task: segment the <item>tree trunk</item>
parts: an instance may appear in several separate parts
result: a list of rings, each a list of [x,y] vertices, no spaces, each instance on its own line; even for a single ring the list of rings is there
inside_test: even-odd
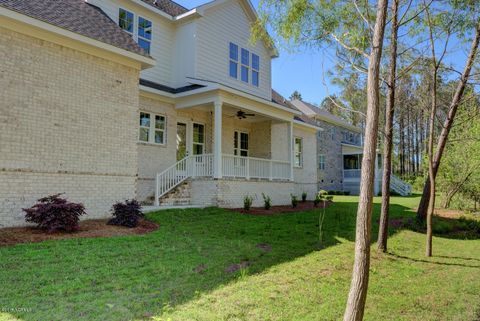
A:
[[[387,10],[388,4],[388,0],[378,0],[376,20],[373,35],[371,52],[369,58],[367,84],[367,105],[365,139],[362,164],[359,202],[357,212],[355,254],[351,285],[345,312],[344,317],[344,321],[361,321],[363,318],[368,286],[369,275],[370,257],[371,226],[373,202],[376,153],[376,149],[379,115],[379,69],[381,60]]]
[[[393,0],[392,7],[392,21],[390,63],[387,98],[385,116],[386,114],[384,133],[385,131],[382,182],[382,194],[381,213],[377,245],[378,251],[387,252],[388,224],[390,197],[390,189],[391,167],[393,131],[393,123],[395,103],[396,79],[397,44],[398,26],[398,0]]]
[[[476,26],[476,31],[467,61],[456,89],[448,110],[448,114],[443,126],[437,145],[437,149],[433,163],[433,173],[435,179],[445,146],[459,105],[463,95],[467,81],[470,76],[470,72],[476,56],[480,39],[480,22]],[[429,184],[430,178],[428,177],[424,187],[422,197],[417,212],[417,219],[421,220],[425,219],[429,202],[430,194],[429,192],[430,188]]]
[[[404,177],[405,173],[405,165],[404,161],[405,157],[405,153],[404,148],[405,150],[404,137],[404,124],[403,113],[404,112],[400,111],[399,130],[400,141],[399,148],[400,168],[400,174],[402,178]]]

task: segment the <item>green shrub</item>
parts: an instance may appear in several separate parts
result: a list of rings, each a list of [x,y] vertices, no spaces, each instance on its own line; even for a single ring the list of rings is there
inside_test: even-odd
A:
[[[271,199],[267,194],[266,196],[263,192],[262,195],[264,202],[264,207],[267,211],[268,210],[271,208]]]
[[[305,192],[303,192],[301,196],[302,200],[302,202],[306,202],[307,198],[307,193]]]
[[[317,194],[314,200],[314,206],[317,207],[318,205],[322,200],[318,194]]]
[[[244,210],[249,211],[251,208],[251,206],[253,202],[253,197],[247,195],[247,196],[244,197]]]
[[[335,191],[331,190],[330,189],[327,193],[329,194],[327,195],[335,195]]]
[[[326,201],[332,202],[333,200],[333,196],[332,195],[328,195],[325,197]]]
[[[352,193],[349,191],[343,191],[343,195],[348,196]]]
[[[297,207],[298,203],[298,199],[296,195],[291,194],[291,203],[293,208]]]

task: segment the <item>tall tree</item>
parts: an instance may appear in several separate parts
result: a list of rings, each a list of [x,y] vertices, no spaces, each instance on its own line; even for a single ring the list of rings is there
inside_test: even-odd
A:
[[[380,93],[379,81],[380,77],[379,72],[383,46],[385,25],[386,21],[388,2],[387,0],[379,0],[377,4],[377,11],[368,66],[367,89],[367,107],[365,137],[362,164],[359,203],[357,211],[355,257],[351,285],[344,317],[344,321],[363,320],[364,311],[367,293],[369,276],[370,258],[371,227],[373,198],[374,172],[376,157],[376,151],[379,115],[379,91]]]
[[[387,84],[388,88],[386,105],[384,135],[383,169],[382,178],[382,195],[381,212],[379,229],[377,246],[380,251],[387,252],[388,222],[390,199],[390,184],[392,160],[393,132],[393,124],[395,104],[396,76],[397,55],[398,25],[398,12],[399,0],[393,0],[391,7],[391,29],[390,52],[390,66]]]
[[[422,197],[417,212],[417,218],[423,220],[427,217],[427,224],[429,219],[428,216],[429,206],[434,206],[434,182],[448,138],[452,126],[454,121],[457,110],[462,100],[465,89],[470,76],[471,69],[476,58],[480,39],[480,22],[477,15],[473,13],[471,16],[474,20],[474,34],[469,53],[463,70],[457,83],[456,88],[448,108],[447,116],[443,124],[437,144],[435,153],[432,155],[431,166],[427,180],[424,186]],[[428,249],[430,236],[427,240],[427,255],[432,253]],[[429,127],[430,134],[434,132],[434,128]],[[453,17],[454,21],[459,19],[457,15]],[[431,149],[433,153],[433,145]],[[431,143],[429,139],[429,144]]]
[[[291,94],[292,95],[288,98],[291,100],[302,100],[302,96],[300,92],[296,90]]]

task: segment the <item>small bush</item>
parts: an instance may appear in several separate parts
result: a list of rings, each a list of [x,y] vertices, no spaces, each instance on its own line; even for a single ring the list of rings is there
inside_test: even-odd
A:
[[[263,192],[262,195],[264,202],[264,207],[267,211],[268,210],[271,208],[271,199],[267,194],[266,196]]]
[[[314,205],[316,208],[321,201],[322,201],[321,197],[317,194],[314,200]]]
[[[144,217],[144,215],[141,210],[141,205],[136,200],[132,199],[133,200],[127,200],[124,202],[118,202],[112,206],[112,213],[113,217],[106,223],[109,225],[115,225],[124,226],[132,228],[137,226],[140,219]]]
[[[247,196],[244,197],[244,210],[248,211],[248,209],[249,211],[253,202],[253,197],[247,195]]]
[[[293,208],[297,207],[298,203],[298,199],[296,195],[291,194],[291,203]]]
[[[348,196],[352,193],[349,191],[345,191],[344,190],[343,195]]]
[[[302,202],[306,202],[307,198],[307,193],[305,192],[303,192],[301,196],[302,200]]]
[[[333,200],[333,195],[327,195],[325,198],[326,201],[332,202]]]
[[[66,199],[59,197],[63,194],[58,194],[38,199],[38,203],[27,209],[24,209],[26,222],[36,223],[38,227],[50,232],[59,231],[63,231],[72,232],[78,230],[79,224],[80,216],[86,214],[84,204],[69,202]]]
[[[329,194],[327,195],[334,195],[335,193],[335,191],[331,190],[330,189],[327,193]]]

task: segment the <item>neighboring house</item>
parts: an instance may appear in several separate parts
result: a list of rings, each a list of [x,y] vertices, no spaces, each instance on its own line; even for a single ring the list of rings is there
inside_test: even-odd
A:
[[[319,131],[317,136],[318,184],[319,189],[348,191],[355,195],[359,194],[361,167],[363,152],[363,133],[361,128],[352,125],[340,118],[322,109],[307,102],[299,100],[293,100],[290,103],[302,112],[307,117],[315,121],[317,125],[325,130]],[[375,173],[374,192],[376,196],[381,191],[382,169],[382,155],[380,150],[378,150],[375,166]],[[396,177],[392,175],[392,181],[391,185],[392,189],[400,194],[405,195],[410,193],[411,187]]]
[[[257,15],[248,0],[215,0],[190,11],[169,0],[0,0],[0,109],[0,226],[24,225],[22,208],[31,206],[37,198],[63,191],[70,200],[85,203],[89,217],[104,217],[114,202],[132,198],[155,204],[185,204],[242,207],[244,196],[254,196],[254,205],[262,205],[261,192],[270,195],[274,204],[290,203],[290,194],[300,194],[305,190],[312,198],[317,189],[316,150],[316,134],[320,127],[303,119],[301,112],[283,101],[271,89],[271,60],[277,56],[277,50],[268,43],[261,42],[251,45],[249,28]]]

